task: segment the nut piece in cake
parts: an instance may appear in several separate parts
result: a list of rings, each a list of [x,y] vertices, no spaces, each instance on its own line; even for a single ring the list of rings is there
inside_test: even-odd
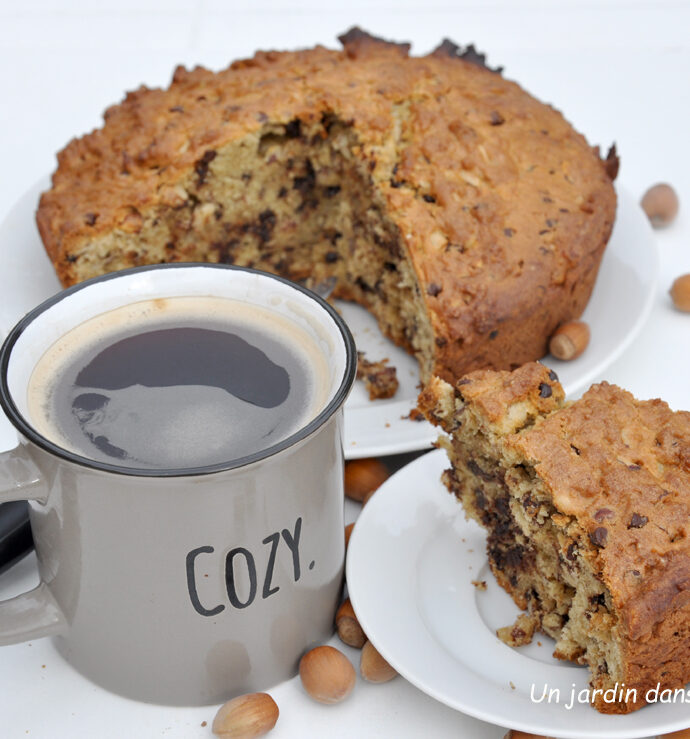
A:
[[[556,640],[554,656],[590,666],[593,705],[603,713],[626,713],[643,707],[648,689],[681,689],[690,679],[690,545],[687,534],[690,509],[690,412],[674,412],[661,400],[637,401],[629,392],[604,382],[590,388],[580,400],[567,404],[556,374],[535,362],[511,372],[478,371],[465,376],[453,386],[435,377],[420,396],[420,406],[429,419],[451,435],[441,440],[452,463],[442,479],[462,503],[466,514],[488,530],[488,560],[498,582],[537,623],[539,629]]]

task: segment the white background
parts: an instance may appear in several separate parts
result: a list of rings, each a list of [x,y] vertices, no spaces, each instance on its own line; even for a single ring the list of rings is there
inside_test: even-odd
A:
[[[488,51],[490,64],[504,64],[506,76],[517,80],[538,97],[557,106],[590,141],[606,147],[615,140],[622,162],[619,182],[637,197],[658,180],[672,183],[686,206],[690,201],[690,160],[687,140],[690,116],[690,2],[615,0],[574,0],[511,2],[507,0],[397,0],[329,4],[323,0],[223,2],[219,0],[109,0],[99,1],[1,0],[0,5],[0,221],[22,192],[55,167],[55,153],[72,137],[99,126],[102,110],[142,83],[166,86],[177,63],[219,68],[260,48],[293,48],[320,43],[334,47],[335,37],[355,23],[384,38],[413,41],[413,53],[427,53],[444,37]],[[0,658],[0,737],[208,736],[214,708],[174,709],[140,705],[112,697],[72,674],[46,640],[3,649]],[[321,707],[306,699],[295,680],[272,691],[281,706],[281,719],[273,735],[279,737],[502,737],[505,730],[475,721],[434,702],[399,678],[382,687],[358,683],[354,695],[340,707]],[[676,409],[690,409],[690,316],[673,311],[666,291],[675,276],[690,271],[690,217],[683,207],[675,225],[656,234],[661,253],[661,280],[651,317],[633,346],[601,378],[620,384],[642,398],[663,396]],[[31,581],[31,557],[0,578],[0,598]]]

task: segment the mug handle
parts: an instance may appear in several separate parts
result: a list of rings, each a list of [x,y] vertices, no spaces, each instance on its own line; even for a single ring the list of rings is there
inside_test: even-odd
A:
[[[41,582],[36,588],[13,598],[0,602],[0,646],[18,643],[32,639],[56,634],[64,630],[68,622],[45,583]],[[0,453],[0,503],[10,502],[18,500],[33,500],[45,504],[48,493],[48,487],[38,468],[21,444],[15,449]]]

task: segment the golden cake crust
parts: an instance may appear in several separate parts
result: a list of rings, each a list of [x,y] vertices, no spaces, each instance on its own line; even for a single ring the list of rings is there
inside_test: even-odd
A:
[[[423,294],[435,344],[435,371],[448,379],[478,367],[512,367],[545,354],[548,339],[559,323],[579,315],[587,303],[614,219],[616,198],[611,179],[613,160],[604,161],[556,110],[535,100],[515,83],[458,55],[457,47],[446,42],[428,57],[409,57],[409,46],[386,43],[357,31],[344,35],[344,51],[317,48],[294,52],[261,52],[216,74],[199,67],[191,71],[178,67],[168,90],[140,88],[106,111],[104,127],[72,142],[60,153],[51,189],[42,196],[37,215],[40,234],[64,286],[92,275],[79,266],[94,240],[107,233],[131,234],[134,245],[146,215],[179,205],[177,184],[193,172],[201,189],[219,148],[258,135],[266,127],[332,116],[352,127],[358,143],[350,153],[366,171],[387,215],[396,226]],[[131,267],[146,261],[134,247],[113,268]],[[173,251],[169,260],[186,260]],[[339,286],[339,293],[348,297],[347,286]]]

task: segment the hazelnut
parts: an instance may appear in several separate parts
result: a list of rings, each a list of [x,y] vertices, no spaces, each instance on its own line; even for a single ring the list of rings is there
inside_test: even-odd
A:
[[[262,736],[272,730],[278,720],[279,710],[271,696],[266,693],[253,693],[235,697],[226,703],[218,710],[212,725],[212,730],[214,734],[225,739],[249,739]]]
[[[300,660],[299,669],[300,678],[307,693],[313,698],[321,703],[330,704],[338,703],[348,697],[355,685],[356,675],[354,668],[345,655],[336,648],[329,646],[319,646],[306,653]]]
[[[336,628],[339,637],[346,645],[356,648],[362,648],[367,640],[365,635],[359,623],[349,598],[348,598],[340,606],[336,614],[335,620]]]
[[[346,552],[349,545],[349,541],[354,527],[354,522],[345,526],[344,532],[345,542],[345,546]]]
[[[369,501],[374,495],[375,494],[377,489],[374,489],[365,494],[361,502],[363,507],[366,506]]]
[[[670,294],[674,305],[678,310],[685,312],[690,312],[690,274],[684,274],[675,280],[670,290]]]
[[[139,233],[143,227],[143,218],[140,212],[136,208],[130,207],[120,222],[120,228],[127,233]]]
[[[669,225],[674,219],[677,214],[679,207],[679,200],[673,188],[669,185],[665,183],[659,183],[649,188],[642,198],[640,204],[654,228],[660,228]]]
[[[369,682],[376,683],[381,683],[389,681],[395,677],[397,673],[386,661],[368,640],[362,648],[360,663],[360,672],[363,678]]]
[[[549,351],[557,359],[566,361],[574,359],[580,356],[584,351],[589,343],[590,335],[590,330],[588,324],[582,321],[570,321],[560,326],[552,336],[549,343]]]
[[[167,206],[176,208],[180,207],[186,203],[188,199],[188,195],[185,189],[179,185],[173,186],[163,186],[159,191],[159,196],[162,203]]]
[[[347,462],[345,466],[345,495],[355,501],[362,502],[366,496],[374,491],[388,478],[390,473],[384,463],[374,458],[367,458]]]

